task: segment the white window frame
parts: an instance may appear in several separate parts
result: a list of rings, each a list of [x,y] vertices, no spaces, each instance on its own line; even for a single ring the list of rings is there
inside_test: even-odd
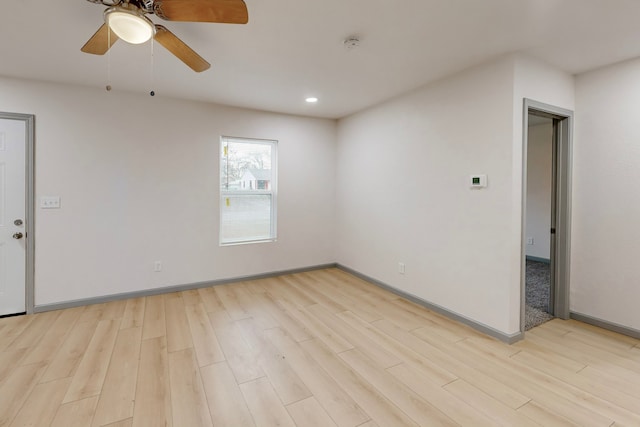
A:
[[[220,140],[219,159],[219,186],[220,194],[219,201],[220,205],[219,210],[220,215],[219,234],[219,240],[220,246],[227,246],[269,242],[273,242],[277,241],[277,174],[277,157],[278,140],[272,140],[247,138],[241,137],[221,136]],[[225,143],[237,143],[267,145],[271,145],[271,182],[268,190],[224,190],[222,181],[223,177],[224,158],[225,154],[224,149]],[[226,205],[226,197],[251,196],[254,195],[271,195],[270,226],[270,236],[263,239],[257,239],[247,240],[243,239],[223,240],[223,210]]]

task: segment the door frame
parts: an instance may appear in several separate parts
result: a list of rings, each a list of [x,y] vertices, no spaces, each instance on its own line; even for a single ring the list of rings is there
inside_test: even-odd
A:
[[[35,297],[34,287],[35,279],[35,115],[31,114],[9,113],[0,111],[0,119],[22,121],[25,125],[25,168],[26,178],[25,182],[26,186],[25,191],[25,235],[26,255],[25,288],[25,310],[28,315],[34,313]]]
[[[555,286],[550,298],[553,304],[554,316],[565,320],[570,318],[570,255],[572,160],[573,134],[573,111],[525,98],[523,105],[523,157],[522,200],[521,247],[521,333],[525,332],[526,271],[526,217],[528,126],[529,122],[528,117],[530,113],[553,119],[554,159],[554,182],[552,190],[552,204],[555,204],[555,216],[552,221],[555,220],[555,240],[552,235],[551,259],[553,279]]]

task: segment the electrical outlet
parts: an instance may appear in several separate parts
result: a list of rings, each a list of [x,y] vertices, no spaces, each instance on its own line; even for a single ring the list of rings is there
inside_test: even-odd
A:
[[[534,245],[534,241],[533,237],[528,237],[527,240],[527,245]]]
[[[398,273],[401,274],[405,274],[405,264],[401,262],[399,262],[398,265]]]
[[[154,272],[161,272],[162,270],[162,265],[161,261],[155,261],[154,264]]]

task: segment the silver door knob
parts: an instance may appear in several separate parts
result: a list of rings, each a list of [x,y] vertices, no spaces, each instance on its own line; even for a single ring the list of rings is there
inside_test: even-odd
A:
[[[17,233],[14,233],[12,237],[15,239],[19,239],[23,238],[23,233],[19,232],[15,232]]]

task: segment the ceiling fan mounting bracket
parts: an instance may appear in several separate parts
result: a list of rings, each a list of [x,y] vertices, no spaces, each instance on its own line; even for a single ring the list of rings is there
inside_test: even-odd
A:
[[[116,6],[122,3],[122,0],[86,0],[92,3],[99,4],[106,6]]]

